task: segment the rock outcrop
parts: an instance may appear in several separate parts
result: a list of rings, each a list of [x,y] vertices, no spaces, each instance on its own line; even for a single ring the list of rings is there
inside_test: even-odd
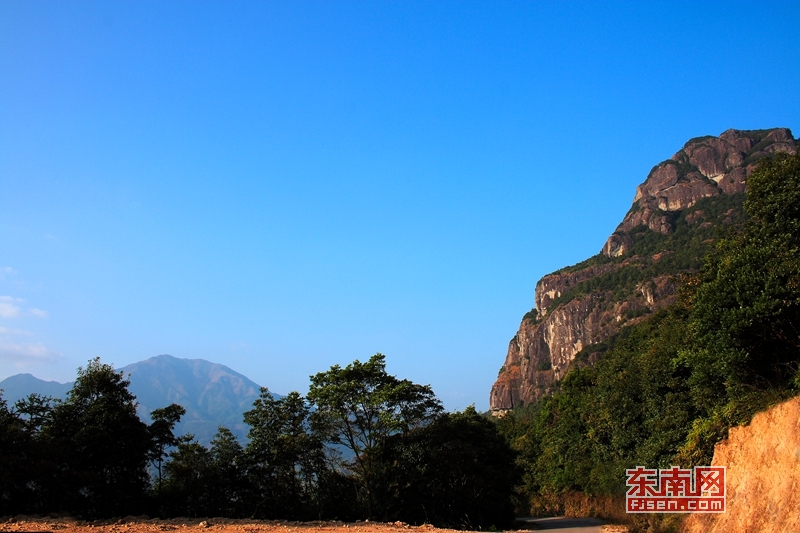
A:
[[[724,194],[744,193],[747,176],[755,169],[758,159],[776,152],[796,153],[796,142],[788,129],[780,128],[771,130],[747,131],[729,130],[716,137],[704,137],[691,140],[678,153],[653,168],[644,183],[637,187],[632,208],[603,247],[603,253],[609,257],[621,256],[631,248],[632,241],[627,233],[641,224],[658,233],[669,234],[674,228],[671,215],[695,205],[699,199]]]
[[[614,301],[612,291],[596,291],[574,299],[549,312],[547,306],[538,307],[544,318],[538,319],[527,316],[523,320],[517,333],[510,342],[505,362],[491,391],[490,404],[492,411],[501,412],[519,405],[533,402],[550,392],[553,384],[564,376],[578,353],[584,349],[605,340],[618,331],[623,324],[630,325],[642,320],[645,316],[673,302],[675,297],[676,281],[670,276],[661,276],[641,285],[636,293],[623,300]],[[537,286],[537,301],[553,298],[539,290],[544,281],[556,295],[568,291],[569,281],[562,280],[563,285],[546,277]],[[586,363],[593,363],[597,354],[588,353]]]
[[[721,212],[716,198],[742,198],[749,177],[760,158],[778,152],[796,153],[797,143],[788,129],[745,131],[729,130],[716,137],[704,137],[691,140],[671,158],[655,166],[637,189],[633,205],[598,255],[580,264],[543,277],[536,285],[535,308],[524,317],[517,333],[510,342],[505,361],[490,394],[490,409],[497,415],[518,405],[534,402],[550,391],[573,364],[590,364],[599,356],[590,347],[608,339],[624,326],[633,324],[674,301],[680,273],[690,269],[700,258],[677,258],[681,251],[677,247],[695,235],[713,235],[712,227],[732,222],[736,218],[737,206]],[[682,240],[668,241],[677,228],[682,232]],[[653,242],[662,243],[663,248],[653,249]]]
[[[793,533],[800,531],[800,398],[794,398],[755,416],[748,426],[731,428],[728,439],[716,445],[712,465],[726,467],[727,512],[723,514],[690,515],[683,524],[684,533],[715,533],[748,532]]]

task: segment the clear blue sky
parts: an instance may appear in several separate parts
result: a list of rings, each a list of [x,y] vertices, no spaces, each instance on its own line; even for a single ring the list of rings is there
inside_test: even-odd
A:
[[[534,283],[544,274],[597,253],[631,204],[635,188],[655,164],[673,155],[689,138],[727,130],[787,127],[800,136],[800,4],[796,2],[362,2],[146,2],[4,1],[0,5],[0,379],[21,372],[59,381],[73,380],[76,368],[95,356],[118,367],[162,353],[223,363],[280,393],[307,389],[309,374],[383,352],[391,374],[431,385],[449,409],[488,408],[488,393],[523,314],[533,306]]]

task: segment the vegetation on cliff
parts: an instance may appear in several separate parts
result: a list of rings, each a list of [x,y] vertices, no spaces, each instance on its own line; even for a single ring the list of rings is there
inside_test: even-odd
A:
[[[739,194],[715,196],[701,199],[692,207],[674,214],[674,232],[667,234],[656,233],[643,225],[635,226],[629,233],[633,242],[629,251],[617,257],[609,257],[600,253],[580,263],[556,272],[574,272],[590,266],[605,264],[619,264],[623,266],[608,273],[594,277],[579,283],[553,300],[547,307],[553,309],[591,292],[610,291],[614,300],[621,300],[630,296],[639,284],[663,275],[674,275],[697,270],[702,266],[704,257],[711,250],[711,245],[724,230],[732,226],[738,228],[744,220],[744,194]]]
[[[556,393],[536,403],[512,411],[498,422],[502,433],[519,453],[518,463],[524,471],[522,490],[535,511],[551,506],[558,496],[573,491],[595,496],[624,495],[624,470],[633,466],[666,467],[676,463],[684,467],[710,463],[714,444],[726,436],[729,428],[749,421],[753,414],[800,391],[800,166],[800,156],[781,154],[763,161],[748,181],[748,194],[744,206],[748,218],[715,243],[698,273],[683,277],[678,302],[640,323],[623,329],[603,344],[583,350],[604,352],[595,366],[574,365]]]

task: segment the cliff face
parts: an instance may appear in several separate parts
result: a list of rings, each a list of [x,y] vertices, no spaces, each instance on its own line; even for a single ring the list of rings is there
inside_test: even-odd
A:
[[[728,439],[716,445],[712,465],[726,466],[727,512],[723,514],[705,515],[690,515],[684,524],[684,532],[689,533],[715,533],[768,531],[778,533],[795,533],[800,531],[800,437],[800,398],[794,398],[754,417],[749,426],[737,427],[730,430]]]
[[[587,347],[602,342],[618,331],[622,325],[630,325],[642,320],[646,315],[674,302],[676,282],[671,276],[661,276],[639,286],[634,294],[623,300],[613,300],[613,291],[596,291],[574,299],[549,312],[547,307],[537,307],[546,316],[539,320],[528,318],[523,319],[518,332],[510,342],[505,362],[491,391],[490,406],[493,411],[501,411],[535,401],[550,392],[553,384],[564,376],[578,353]],[[569,280],[562,285],[546,276],[537,287],[537,301],[553,298],[539,290],[542,282],[548,283],[558,295],[568,287]],[[588,353],[585,363],[593,363],[597,354]]]
[[[735,222],[741,215],[741,204],[748,177],[761,157],[777,152],[796,153],[797,143],[788,129],[750,131],[728,130],[719,136],[693,139],[671,158],[655,166],[637,190],[632,207],[603,247],[602,253],[577,265],[543,277],[536,285],[535,308],[524,317],[517,333],[510,342],[505,361],[490,394],[490,407],[496,415],[521,404],[534,402],[551,391],[553,384],[564,376],[570,365],[592,363],[598,356],[589,346],[605,341],[624,326],[633,324],[674,301],[680,273],[696,268],[716,227]]]

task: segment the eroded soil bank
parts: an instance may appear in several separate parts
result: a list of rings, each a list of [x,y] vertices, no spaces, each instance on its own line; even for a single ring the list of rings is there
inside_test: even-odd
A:
[[[727,512],[723,514],[689,516],[684,524],[684,533],[729,533],[746,532],[795,533],[800,532],[800,397],[796,397],[756,416],[748,426],[731,428],[729,438],[716,446],[712,465],[727,466]]]

